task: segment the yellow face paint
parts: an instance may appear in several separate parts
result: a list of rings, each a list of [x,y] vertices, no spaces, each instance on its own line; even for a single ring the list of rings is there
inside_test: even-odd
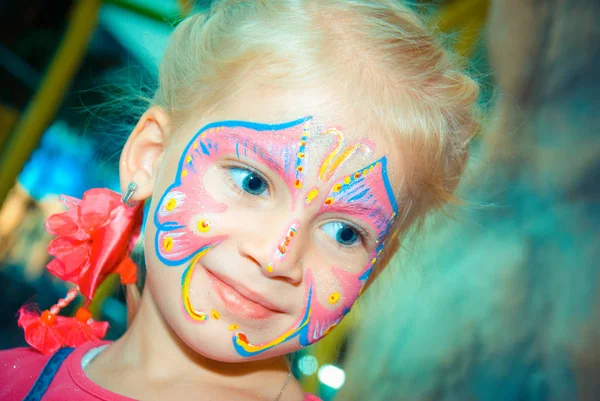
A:
[[[368,147],[362,143],[356,143],[344,148],[344,138],[342,133],[338,129],[331,128],[326,131],[324,135],[335,135],[336,141],[337,142],[335,147],[322,162],[319,172],[319,179],[322,181],[328,181],[335,173],[342,163],[343,163],[348,159],[359,149],[368,149]]]
[[[317,189],[312,189],[307,195],[305,203],[306,203],[307,206],[309,204],[318,196],[319,192]]]
[[[339,292],[333,292],[328,298],[328,302],[333,305],[334,304],[335,304],[339,301],[341,296]]]
[[[205,219],[202,219],[198,221],[197,226],[199,232],[205,233],[209,231],[210,229],[210,223],[209,221]]]
[[[190,285],[191,279],[193,275],[194,270],[197,263],[200,258],[209,251],[210,247],[211,246],[207,246],[196,255],[191,261],[187,269],[184,274],[182,285],[182,299],[185,310],[189,317],[196,321],[204,321],[207,319],[207,315],[204,313],[196,310],[191,303],[189,295]]]
[[[177,206],[177,202],[175,198],[168,200],[165,206],[165,209],[169,212],[173,211],[176,207]]]
[[[166,252],[170,252],[172,250],[173,246],[173,241],[171,237],[167,236],[164,240],[163,247]]]

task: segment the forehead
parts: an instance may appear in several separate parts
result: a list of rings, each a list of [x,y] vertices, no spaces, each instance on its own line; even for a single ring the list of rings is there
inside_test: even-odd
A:
[[[318,86],[311,88],[294,88],[287,90],[263,86],[259,87],[248,84],[237,90],[230,96],[204,112],[190,113],[181,129],[183,135],[176,135],[179,153],[196,133],[209,124],[221,121],[235,120],[284,126],[305,116],[311,116],[310,126],[312,135],[318,133],[318,137],[313,137],[307,161],[309,170],[332,150],[339,138],[336,133],[328,130],[335,129],[343,136],[344,148],[362,143],[360,151],[356,152],[341,165],[337,166],[339,174],[350,174],[384,157],[387,161],[387,175],[397,200],[404,182],[404,168],[400,150],[389,140],[384,128],[376,123],[367,123],[370,119],[364,118],[364,114],[356,113],[356,100],[344,98],[328,87]],[[297,142],[295,135],[301,135],[303,126],[294,134],[285,136],[280,133],[272,135],[255,135],[257,141],[267,146],[276,142],[288,141],[292,143]]]

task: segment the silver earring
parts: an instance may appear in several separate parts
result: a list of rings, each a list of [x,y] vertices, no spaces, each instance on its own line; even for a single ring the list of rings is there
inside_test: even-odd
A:
[[[132,181],[133,182],[130,182],[125,192],[122,196],[122,201],[126,206],[131,207],[135,206],[138,202],[130,202],[130,200],[133,195],[137,189],[138,188],[136,183]]]

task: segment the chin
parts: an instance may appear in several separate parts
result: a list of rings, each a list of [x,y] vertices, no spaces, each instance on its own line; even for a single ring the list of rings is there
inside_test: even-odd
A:
[[[159,308],[174,337],[178,337],[184,345],[194,352],[215,361],[231,363],[240,363],[261,360],[279,356],[288,352],[287,348],[292,344],[282,344],[255,355],[250,356],[240,354],[236,348],[235,344],[240,334],[244,336],[242,329],[229,330],[227,322],[222,321],[216,322],[210,319],[202,322],[193,321],[181,310],[181,306],[169,301],[168,305]],[[257,329],[246,329],[245,331],[252,340],[262,342],[269,342],[269,338],[256,338],[252,335],[257,333]],[[298,344],[293,348],[300,348]]]
[[[276,346],[261,353],[256,355],[248,356],[240,355],[233,343],[236,341],[236,332],[227,333],[230,335],[223,335],[222,330],[212,330],[208,327],[197,328],[203,330],[196,330],[192,333],[182,333],[180,336],[181,340],[192,350],[198,354],[215,361],[230,363],[241,363],[262,360],[284,355],[297,349],[299,345],[294,346],[290,350],[289,347],[284,345]]]

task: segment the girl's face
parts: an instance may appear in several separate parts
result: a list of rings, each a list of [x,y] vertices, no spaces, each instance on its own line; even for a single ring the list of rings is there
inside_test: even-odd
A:
[[[147,279],[148,288],[164,316],[176,333],[195,351],[212,359],[229,362],[266,358],[287,353],[317,341],[333,329],[348,312],[359,295],[381,252],[388,233],[398,213],[397,201],[392,188],[399,188],[402,182],[398,150],[391,149],[379,131],[351,133],[348,126],[318,114],[325,101],[318,92],[265,94],[256,92],[240,93],[236,100],[201,118],[190,119],[177,133],[166,152],[153,198],[146,231]]]

